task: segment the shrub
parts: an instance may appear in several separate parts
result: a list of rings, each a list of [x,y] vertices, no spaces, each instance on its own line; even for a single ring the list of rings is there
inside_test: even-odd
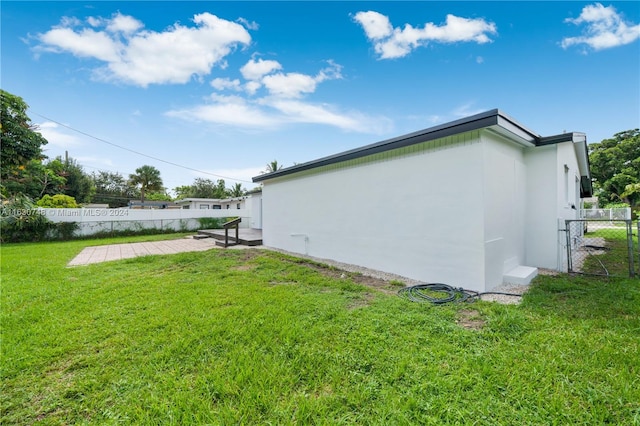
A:
[[[40,241],[46,239],[47,234],[50,230],[55,228],[54,224],[46,218],[29,197],[21,194],[18,194],[3,202],[0,214],[0,241],[6,242]]]
[[[45,208],[77,208],[79,207],[74,198],[70,196],[62,194],[57,194],[52,196],[47,194],[35,203],[37,206]]]
[[[199,218],[197,219],[201,226],[201,229],[221,229],[223,224],[227,222],[236,218],[237,217],[215,218],[210,218],[204,217],[206,218]]]

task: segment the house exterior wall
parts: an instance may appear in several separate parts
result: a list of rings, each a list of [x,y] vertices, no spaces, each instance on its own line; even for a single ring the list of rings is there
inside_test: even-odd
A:
[[[557,270],[566,270],[566,259],[565,234],[560,230],[564,228],[564,219],[577,219],[579,214],[580,188],[580,173],[574,147],[572,141],[552,145],[527,149],[525,155],[527,170],[526,190],[528,200],[527,205],[525,227],[525,263],[532,266]]]
[[[524,227],[526,207],[526,195],[524,191],[526,179],[526,169],[524,161],[523,147],[491,132],[482,132],[483,150],[483,201],[480,206],[484,213],[485,287],[487,291],[503,283],[503,274],[524,263],[525,253],[525,238]]]
[[[497,109],[484,113],[323,158],[258,177],[254,181],[263,183],[262,218],[264,244],[293,252],[350,263],[395,273],[426,282],[440,282],[481,291],[490,290],[506,279],[527,283],[537,271],[522,266],[562,269],[566,265],[563,228],[565,219],[577,218],[579,212],[580,180],[582,176],[585,194],[592,192],[586,145],[586,135],[576,132],[542,137],[525,128]]]
[[[245,197],[237,199],[216,199],[194,198],[189,198],[175,202],[183,209],[224,209],[222,210],[230,209],[244,209],[246,202]]]
[[[484,291],[485,259],[483,164],[483,146],[479,130],[361,158],[265,181],[263,189],[263,240],[265,245],[293,252],[355,264],[430,282],[440,282]]]
[[[525,153],[525,159],[527,166],[526,190],[527,196],[527,207],[525,215],[525,264],[550,269],[557,269],[558,261],[558,230],[557,226],[558,212],[557,198],[558,186],[557,145],[551,145],[527,149]]]
[[[249,196],[247,200],[247,209],[251,212],[250,227],[254,229],[262,229],[262,193],[254,193]]]

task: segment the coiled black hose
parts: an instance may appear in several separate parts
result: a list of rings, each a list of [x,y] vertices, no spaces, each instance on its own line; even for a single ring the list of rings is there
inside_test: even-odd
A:
[[[492,294],[504,295],[521,297],[522,295],[513,293],[499,292],[479,292],[458,287],[458,288],[442,283],[432,283],[428,284],[420,284],[404,288],[398,291],[399,296],[414,302],[422,303],[443,304],[452,302],[456,303],[465,302],[473,302],[478,299],[483,295]]]

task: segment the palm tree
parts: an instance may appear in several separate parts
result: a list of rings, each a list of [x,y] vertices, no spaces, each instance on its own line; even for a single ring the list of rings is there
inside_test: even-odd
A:
[[[278,160],[274,160],[267,164],[266,171],[267,173],[271,173],[279,170],[283,168],[283,166],[278,164]]]
[[[234,198],[241,197],[247,192],[242,188],[242,184],[240,183],[235,183],[229,190],[228,192],[230,197]]]
[[[163,189],[163,183],[160,175],[160,171],[155,168],[154,166],[144,165],[135,170],[135,174],[131,174],[129,177],[130,184],[136,187],[140,186],[141,200],[144,204],[145,196],[145,192],[149,190],[153,191]]]

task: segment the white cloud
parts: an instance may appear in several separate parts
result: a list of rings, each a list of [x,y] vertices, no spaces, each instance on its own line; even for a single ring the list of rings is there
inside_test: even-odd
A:
[[[245,90],[249,95],[253,95],[262,87],[262,83],[261,83],[257,81],[248,81],[244,86]]]
[[[130,34],[136,32],[144,26],[141,22],[130,16],[123,15],[118,12],[112,19],[108,21],[106,29],[110,32],[114,33],[121,32],[125,34]]]
[[[595,3],[584,7],[579,17],[574,19],[570,18],[565,19],[565,22],[577,25],[585,24],[582,35],[575,37],[567,37],[562,40],[560,44],[566,50],[569,46],[584,44],[596,51],[619,46],[629,44],[640,38],[640,24],[635,24],[631,22],[625,22],[622,17],[613,6],[604,7],[601,3]]]
[[[252,30],[258,30],[259,28],[259,24],[254,21],[249,22],[249,21],[244,18],[240,17],[242,18],[238,18],[237,21],[238,22],[245,26],[247,29]]]
[[[313,76],[297,73],[277,73],[279,74],[265,76],[262,81],[266,89],[274,96],[288,98],[298,98],[307,93],[313,93],[316,89],[316,80]]]
[[[232,80],[227,78],[216,78],[211,81],[211,86],[217,90],[223,90],[227,89],[236,90],[240,90],[240,80],[236,79]]]
[[[252,81],[261,79],[264,76],[282,68],[281,64],[274,60],[264,60],[260,59],[256,60],[252,59],[246,63],[240,70],[241,73],[244,78]]]
[[[313,104],[289,99],[270,99],[267,104],[282,114],[283,119],[289,122],[321,124],[336,127],[344,130],[365,133],[382,133],[389,130],[390,125],[389,121],[381,118],[368,117],[358,113],[346,113],[338,111],[334,111],[330,106]]]
[[[57,53],[61,53],[66,51],[71,52],[76,56],[94,58],[106,62],[115,62],[120,60],[120,53],[122,46],[108,34],[104,32],[97,32],[92,29],[83,29],[77,32],[71,28],[55,28],[38,37],[43,44],[38,50]]]
[[[308,95],[314,93],[322,82],[342,78],[341,71],[342,67],[332,61],[327,61],[328,65],[313,75],[293,72],[289,73],[280,72],[282,65],[275,60],[250,59],[239,71],[247,81],[243,84],[237,80],[223,79],[215,79],[210,83],[218,91],[229,89],[237,91],[242,87],[245,93],[226,96],[215,93],[209,97],[206,104],[168,111],[167,116],[193,121],[240,127],[246,130],[255,129],[275,128],[290,123],[304,123],[328,125],[348,131],[374,133],[386,131],[390,125],[388,120],[378,117],[374,118],[353,112],[342,112],[333,106],[316,104],[302,99]],[[263,87],[264,93],[257,94]]]
[[[454,109],[451,113],[455,118],[462,118],[467,117],[478,114],[486,110],[482,108],[474,107],[474,102],[467,102],[467,103],[460,105]]]
[[[388,17],[374,11],[358,12],[353,19],[362,26],[368,39],[373,42],[374,48],[380,59],[390,59],[404,57],[420,46],[426,45],[430,42],[446,43],[465,42],[474,42],[480,44],[491,42],[489,34],[498,34],[495,24],[480,18],[470,19],[449,14],[446,18],[446,23],[442,25],[436,25],[432,23],[427,23],[421,28],[405,24],[404,28],[393,28]]]
[[[80,145],[81,143],[77,136],[67,133],[65,128],[56,123],[47,121],[49,122],[44,122],[38,125],[38,131],[49,143],[45,146],[45,150],[48,146],[52,146],[62,148],[67,148]]]
[[[76,28],[81,25],[76,18],[64,18],[60,25],[37,37],[41,43],[35,50],[40,51],[60,53],[67,52],[79,57],[96,59],[105,63],[102,67],[94,69],[94,78],[109,81],[117,81],[144,87],[153,84],[186,83],[194,76],[202,77],[209,74],[214,66],[226,67],[225,57],[239,45],[248,45],[251,41],[251,37],[245,28],[240,24],[222,19],[208,13],[193,15],[193,26],[184,26],[177,23],[161,32],[144,30],[141,22],[132,17],[118,13],[108,19],[98,18],[88,18],[88,24],[93,28]]]
[[[488,109],[479,108],[474,106],[474,102],[470,101],[457,106],[444,115],[437,114],[426,116],[411,116],[407,118],[421,122],[425,122],[425,121],[431,125],[435,125],[458,119],[467,117],[478,114],[487,110]]]
[[[368,38],[372,40],[377,40],[385,38],[392,34],[393,28],[388,17],[377,12],[373,11],[369,11],[365,12],[357,12],[353,19],[362,26]]]
[[[174,117],[190,121],[205,122],[216,124],[235,126],[249,129],[254,128],[267,128],[274,127],[281,123],[280,119],[263,111],[261,107],[238,96],[228,96],[212,95],[210,103],[180,110],[172,110],[165,113],[168,117]]]

